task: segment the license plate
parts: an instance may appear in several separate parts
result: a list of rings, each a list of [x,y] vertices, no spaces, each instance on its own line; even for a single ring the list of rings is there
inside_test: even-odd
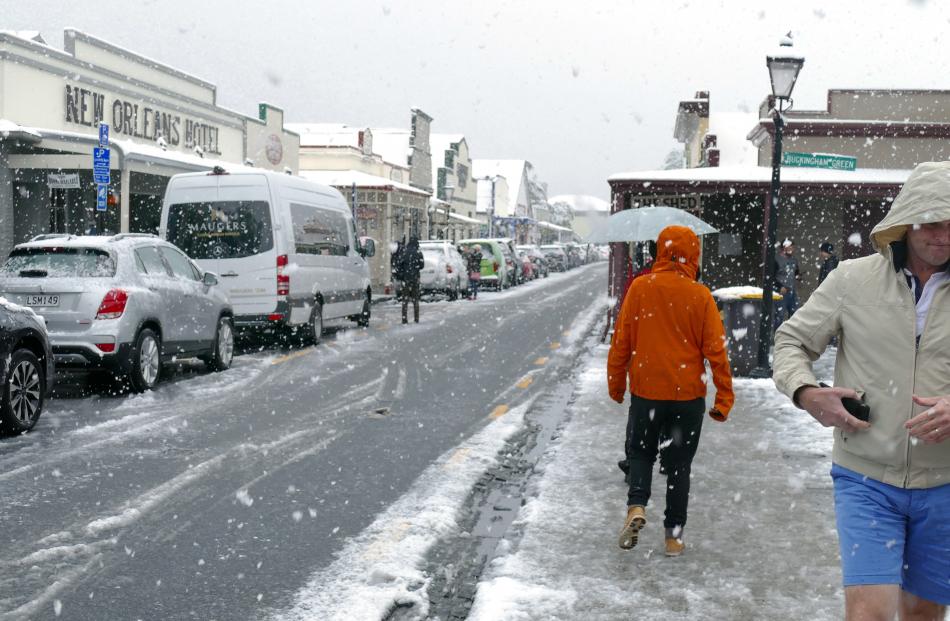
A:
[[[44,307],[59,306],[60,295],[28,295],[25,302],[27,306],[39,306]]]

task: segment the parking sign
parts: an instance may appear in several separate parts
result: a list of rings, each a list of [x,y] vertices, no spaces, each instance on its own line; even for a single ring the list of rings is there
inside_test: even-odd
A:
[[[96,210],[102,212],[107,211],[108,197],[108,186],[101,184],[97,186],[97,197]]]
[[[98,147],[93,149],[93,164],[94,182],[98,184],[103,184],[108,185],[110,182],[110,149]]]
[[[99,146],[104,148],[109,146],[109,125],[105,123],[99,123]]]

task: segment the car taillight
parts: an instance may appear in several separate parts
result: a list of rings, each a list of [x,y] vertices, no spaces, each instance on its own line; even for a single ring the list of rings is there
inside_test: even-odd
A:
[[[493,271],[496,272],[499,270],[499,264],[496,260],[494,263],[493,261]]]
[[[446,271],[448,274],[452,274],[453,273],[453,269],[451,265],[446,265]]]
[[[289,295],[290,285],[290,276],[283,274],[283,270],[288,264],[288,255],[277,255],[277,295],[281,296],[285,296]]]
[[[115,343],[96,343],[96,347],[105,353],[111,353],[115,351]]]
[[[128,295],[124,290],[118,289],[112,289],[106,293],[97,311],[96,319],[112,319],[119,318],[124,312],[128,299]]]

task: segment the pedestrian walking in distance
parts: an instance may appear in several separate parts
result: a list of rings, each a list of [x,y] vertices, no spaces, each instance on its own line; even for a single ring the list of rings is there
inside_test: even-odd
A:
[[[619,538],[620,548],[628,550],[637,544],[640,530],[647,524],[646,508],[651,492],[653,466],[659,452],[662,474],[666,474],[665,549],[667,556],[678,556],[684,551],[683,530],[686,524],[691,465],[696,452],[705,411],[706,377],[704,359],[709,361],[716,390],[715,404],[708,414],[716,421],[725,422],[734,402],[730,368],[725,346],[724,326],[709,288],[697,282],[700,252],[699,238],[688,227],[670,226],[661,232],[657,241],[657,257],[650,273],[633,281],[624,299],[608,356],[607,375],[610,398],[623,404],[629,375],[631,399],[627,421],[625,452],[629,460],[627,514]]]
[[[402,289],[402,324],[408,323],[408,306],[411,301],[413,307],[414,323],[419,323],[420,303],[420,277],[424,264],[424,257],[419,247],[418,237],[412,236],[400,255],[398,264],[399,276],[403,284]]]
[[[776,313],[776,328],[782,321],[792,317],[799,307],[799,300],[797,292],[797,284],[801,279],[799,262],[795,254],[795,245],[791,239],[785,239],[782,244],[781,250],[776,256],[776,280],[778,287],[778,291],[783,297],[780,308],[782,312]]]
[[[481,276],[481,266],[482,258],[481,247],[478,243],[467,249],[466,257],[466,261],[469,280],[469,298],[473,300],[477,299]]]
[[[774,354],[774,382],[779,389],[824,426],[835,428],[831,470],[847,619],[925,619],[944,619],[950,596],[950,322],[950,162],[921,163],[908,178],[884,219],[870,231],[875,254],[844,262],[832,270],[799,311],[776,331]],[[821,387],[810,364],[821,354],[835,335],[839,336],[834,375],[836,387]],[[793,514],[789,516],[789,533],[797,529]]]
[[[396,247],[392,252],[390,260],[391,268],[391,272],[395,287],[397,300],[401,300],[403,291],[402,279],[400,271],[401,269],[401,260],[405,246],[402,239],[396,242]]]
[[[826,279],[828,275],[839,263],[838,257],[834,253],[834,245],[826,241],[819,245],[819,255],[822,262],[820,266],[818,280],[819,285]]]

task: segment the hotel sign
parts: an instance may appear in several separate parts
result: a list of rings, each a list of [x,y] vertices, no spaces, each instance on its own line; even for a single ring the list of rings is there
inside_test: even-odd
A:
[[[67,123],[97,128],[101,122],[108,123],[115,135],[156,141],[161,137],[169,146],[189,149],[200,147],[206,153],[221,155],[219,138],[220,128],[202,121],[185,117],[178,113],[110,96],[93,90],[67,84],[65,88],[65,119]]]

